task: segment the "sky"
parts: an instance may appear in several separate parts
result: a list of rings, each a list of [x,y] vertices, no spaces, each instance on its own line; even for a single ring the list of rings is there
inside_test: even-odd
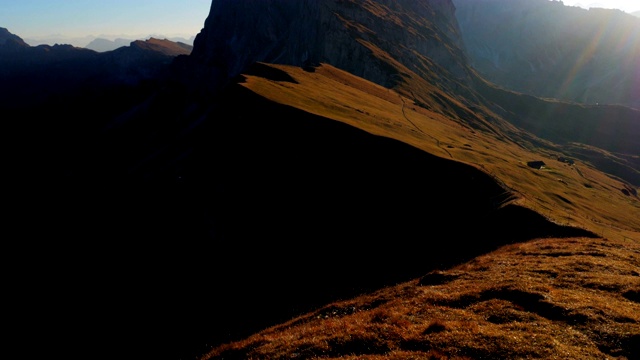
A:
[[[168,37],[189,37],[197,35],[203,27],[213,0],[0,0],[0,27],[4,27],[10,32],[24,39],[50,37],[54,35],[60,38],[77,38],[91,36],[98,36],[112,40],[121,35],[140,36],[144,37],[153,34],[162,34]]]
[[[75,42],[87,41],[86,37],[102,37],[112,40],[118,37],[139,39],[152,35],[164,35],[168,37],[180,37],[189,38],[198,34],[204,25],[212,0],[0,0],[0,27],[6,28],[12,33],[26,40],[48,38],[62,39],[69,38],[68,43],[76,45],[71,38],[86,38]],[[569,6],[617,8],[627,12],[640,11],[640,0],[563,0],[564,4]]]
[[[564,5],[569,6],[577,6],[585,8],[595,7],[602,8],[606,8],[619,9],[626,12],[631,13],[638,11],[640,11],[640,0],[599,0],[595,1],[591,0],[563,0]]]

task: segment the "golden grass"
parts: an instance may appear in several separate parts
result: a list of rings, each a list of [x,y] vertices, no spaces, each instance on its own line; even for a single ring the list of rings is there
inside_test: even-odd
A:
[[[521,137],[517,131],[498,136],[493,132],[475,130],[464,124],[434,111],[423,108],[396,92],[347,73],[324,63],[313,72],[307,72],[299,68],[281,65],[268,65],[288,72],[298,83],[275,81],[256,76],[248,76],[244,86],[273,101],[354,126],[373,134],[393,138],[421,149],[434,155],[472,165],[490,174],[500,182],[519,195],[518,204],[533,209],[556,223],[586,229],[604,237],[630,238],[640,240],[640,199],[633,195],[627,195],[623,191],[628,184],[604,174],[590,164],[577,161],[573,166],[556,159],[564,155],[551,145],[545,148],[531,146],[519,141]],[[539,170],[528,167],[527,162],[541,159],[548,166]]]
[[[540,358],[551,359],[608,359],[629,356],[634,341],[640,340],[640,302],[628,299],[625,294],[640,290],[640,245],[634,241],[579,238],[564,239],[543,239],[507,246],[448,270],[434,272],[417,279],[347,301],[333,303],[308,314],[258,333],[242,341],[220,346],[204,356],[201,360],[230,358],[259,359],[310,358],[371,359],[467,359],[485,358],[518,359]]]
[[[626,195],[619,189],[629,186],[584,163],[569,164],[557,160],[554,146],[539,148],[518,141],[518,130],[504,136],[477,130],[443,115],[418,106],[406,97],[324,64],[311,73],[289,66],[269,65],[285,71],[298,82],[280,82],[249,75],[243,86],[273,101],[354,126],[373,134],[396,139],[438,156],[472,165],[488,173],[518,195],[513,202],[537,211],[552,221],[587,229],[603,237],[599,238],[549,238],[508,245],[452,268],[433,271],[420,278],[343,301],[335,302],[279,325],[263,330],[246,339],[212,348],[201,360],[226,359],[484,359],[629,359],[640,356],[640,203],[638,197]],[[526,165],[531,160],[543,160],[547,167],[537,170]]]

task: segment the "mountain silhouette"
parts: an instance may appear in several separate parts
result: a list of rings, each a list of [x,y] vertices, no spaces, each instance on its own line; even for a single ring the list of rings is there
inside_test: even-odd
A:
[[[180,55],[189,54],[192,49],[192,45],[180,41],[176,41],[164,38],[164,40],[159,39],[152,36],[145,40],[134,40],[118,38],[114,40],[111,40],[100,38],[95,39],[84,47],[99,52],[103,52],[115,50],[121,47],[125,47],[133,44],[134,43],[140,47],[148,46],[150,49],[154,48],[155,43],[155,50],[166,54],[175,56]],[[174,47],[173,51],[166,51],[166,49],[172,48]]]
[[[29,45],[23,41],[20,37],[11,33],[5,28],[0,28],[0,46],[2,46],[5,51],[9,51],[12,49],[16,50],[22,48],[29,47]]]
[[[17,36],[4,29],[0,46],[0,64],[2,68],[0,72],[4,85],[0,90],[0,98],[4,107],[15,109],[24,106],[36,106],[51,98],[60,97],[75,97],[84,95],[91,91],[100,91],[104,88],[118,86],[132,86],[157,78],[176,56],[189,54],[192,48],[190,45],[152,38],[145,41],[138,40],[125,47],[102,53],[69,45],[40,45],[33,47],[28,45]],[[50,100],[55,103],[56,99]]]
[[[21,230],[31,241],[19,244],[40,273],[15,283],[21,287],[15,302],[36,297],[46,289],[55,295],[27,315],[44,324],[41,331],[56,335],[41,341],[53,353],[128,358],[263,358],[376,356],[382,358],[432,357],[455,358],[546,356],[555,351],[604,356],[637,356],[637,272],[635,255],[640,237],[638,156],[640,149],[639,111],[626,105],[589,105],[542,97],[495,83],[476,69],[455,0],[213,1],[204,27],[191,46],[154,38],[104,53],[62,45],[30,47],[6,33],[0,46],[3,89],[0,108],[20,141],[12,156],[19,164],[12,173],[22,196],[14,208]],[[520,336],[535,334],[540,342],[512,340],[514,330]]]

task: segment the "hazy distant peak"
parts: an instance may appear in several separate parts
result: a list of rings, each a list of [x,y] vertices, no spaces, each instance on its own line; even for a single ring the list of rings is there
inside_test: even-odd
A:
[[[85,48],[101,52],[111,51],[124,46],[128,46],[133,40],[129,39],[118,38],[114,40],[111,40],[103,38],[96,38],[86,45]]]

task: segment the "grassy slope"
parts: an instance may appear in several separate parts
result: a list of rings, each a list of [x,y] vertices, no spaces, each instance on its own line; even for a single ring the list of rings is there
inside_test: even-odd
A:
[[[349,124],[374,134],[396,139],[438,156],[472,165],[492,175],[500,182],[519,194],[516,204],[533,209],[557,223],[586,229],[602,236],[640,239],[640,202],[638,197],[629,192],[629,185],[604,174],[589,164],[580,162],[570,165],[556,159],[564,154],[553,151],[553,147],[535,147],[530,144],[513,141],[507,136],[498,137],[489,132],[478,131],[437,113],[422,108],[393,91],[371,83],[327,65],[323,65],[314,72],[306,72],[299,68],[271,65],[289,73],[296,82],[286,81],[274,81],[258,76],[248,76],[244,86],[273,101],[295,107],[305,111]],[[528,167],[527,161],[543,160],[547,166],[539,171]]]
[[[487,356],[505,358],[551,358],[598,359],[619,356],[630,359],[639,356],[640,310],[638,295],[640,288],[640,200],[625,190],[628,185],[602,173],[588,164],[577,162],[573,165],[555,160],[554,146],[537,147],[486,131],[477,130],[419,106],[394,91],[372,84],[326,64],[310,73],[294,67],[270,65],[272,75],[246,75],[243,86],[270,100],[357,127],[370,133],[396,139],[440,157],[469,164],[488,173],[518,195],[511,203],[535,210],[554,222],[590,230],[603,238],[538,239],[526,243],[509,245],[450,269],[430,273],[421,278],[341,302],[336,302],[285,323],[262,331],[244,340],[215,347],[203,359],[339,358],[344,359],[479,358]],[[528,167],[526,162],[541,159],[548,165],[539,171]]]
[[[637,254],[640,250],[638,243],[630,240],[572,238],[568,239],[541,239],[522,244],[510,245],[451,269],[429,273],[423,277],[347,301],[337,302],[277,326],[265,330],[242,341],[221,346],[211,351],[202,359],[268,359],[285,358],[396,359],[465,359],[488,358],[520,359],[529,358],[562,359],[610,359],[614,357],[634,359],[640,354],[640,314]]]

